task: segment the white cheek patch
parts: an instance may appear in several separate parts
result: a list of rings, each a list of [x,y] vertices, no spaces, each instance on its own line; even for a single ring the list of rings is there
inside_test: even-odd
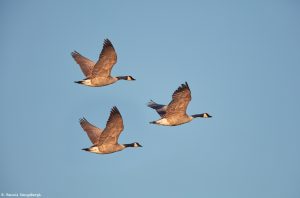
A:
[[[203,116],[204,118],[208,118],[208,116],[205,112]]]

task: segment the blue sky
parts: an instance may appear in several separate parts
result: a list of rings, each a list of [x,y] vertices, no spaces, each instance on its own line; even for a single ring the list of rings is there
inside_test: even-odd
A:
[[[35,0],[17,1],[2,0],[0,4],[0,44],[1,72],[0,85],[1,89],[0,118],[1,122],[0,145],[1,162],[0,177],[0,193],[40,193],[45,197],[149,197],[264,198],[300,198],[299,114],[300,110],[299,76],[300,72],[300,45],[299,2],[294,0],[280,1],[163,1],[39,1]],[[83,78],[81,71],[70,55],[74,49],[93,60],[97,59],[105,37],[111,40],[118,54],[118,62],[113,71],[113,75],[131,75],[138,80],[133,82],[121,81],[113,85],[101,88],[84,87],[72,82]],[[98,155],[80,151],[91,144],[78,123],[78,119],[84,116],[92,123],[103,128],[108,118],[110,109],[114,104],[118,107],[124,119],[125,130],[119,139],[120,143],[140,142],[144,148],[126,150],[109,155]],[[190,114],[209,112],[213,119],[197,119],[190,123],[175,127],[166,127],[151,125],[147,122],[158,119],[158,115],[145,105],[150,99],[167,105],[174,90],[185,81],[189,83],[192,93],[192,100],[188,108]]]

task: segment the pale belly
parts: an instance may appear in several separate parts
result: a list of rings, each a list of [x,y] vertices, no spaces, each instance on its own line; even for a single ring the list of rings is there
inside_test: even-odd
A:
[[[96,146],[92,147],[89,148],[89,152],[95,153],[98,154],[108,154],[120,151],[124,149],[124,147],[120,145],[104,145],[100,146]]]
[[[193,120],[188,117],[184,117],[180,118],[163,118],[159,120],[156,121],[156,124],[167,126],[175,126],[183,124],[192,121],[190,120]]]
[[[96,87],[106,86],[114,83],[118,80],[117,79],[112,77],[96,77],[98,78],[87,79],[83,81],[83,84],[87,86]]]

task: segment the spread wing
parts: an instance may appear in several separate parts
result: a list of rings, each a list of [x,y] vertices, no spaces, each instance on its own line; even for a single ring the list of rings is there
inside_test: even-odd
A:
[[[167,105],[158,104],[156,103],[152,100],[149,101],[151,102],[148,102],[147,106],[153,109],[155,109],[158,114],[162,117],[165,115],[167,107]]]
[[[165,117],[169,117],[173,115],[184,115],[186,114],[186,110],[188,105],[191,100],[191,92],[187,83],[186,81],[184,85],[183,83],[173,94],[172,97],[172,101],[168,104],[166,112],[167,113],[163,116]]]
[[[91,76],[93,68],[95,64],[94,62],[83,56],[79,53],[76,51],[75,51],[71,53],[72,56],[77,63],[78,64],[79,64],[82,71],[86,77],[87,77]]]
[[[99,146],[103,144],[118,144],[118,140],[119,136],[123,130],[124,129],[122,116],[121,115],[118,109],[114,106],[111,110],[109,118],[107,122],[106,127],[101,135],[97,144]]]
[[[99,59],[93,69],[92,74],[93,77],[99,76],[103,77],[107,77],[110,76],[112,68],[117,61],[117,55],[113,46],[111,42],[107,39],[105,39],[103,44],[103,48],[100,54]]]
[[[83,129],[87,134],[92,143],[94,144],[98,141],[103,130],[99,128],[98,128],[90,123],[84,118],[83,118],[81,119],[80,120],[80,124]]]

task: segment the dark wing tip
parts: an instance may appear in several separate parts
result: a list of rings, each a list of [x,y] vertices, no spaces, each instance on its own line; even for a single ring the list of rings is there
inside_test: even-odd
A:
[[[104,41],[105,44],[107,42],[110,43],[110,40],[107,38],[105,38]]]
[[[109,117],[107,121],[107,124],[113,120],[115,118],[113,117],[120,116],[122,120],[122,117],[117,107],[115,106],[113,106],[110,113]]]
[[[177,88],[177,90],[173,93],[175,94],[179,93],[187,89],[190,90],[188,85],[186,81],[185,84],[180,84],[182,85]]]
[[[74,58],[76,58],[76,56],[80,55],[77,51],[73,50],[75,51],[71,52],[71,56]]]
[[[104,38],[103,47],[103,48],[110,47],[114,48],[110,40],[106,38],[105,40]]]
[[[87,121],[84,117],[79,119],[80,126],[84,129],[84,127],[87,122]]]
[[[84,118],[79,118],[79,123],[81,124],[84,120]]]
[[[183,90],[186,89],[190,90],[189,87],[188,83],[186,81],[185,84],[181,84],[181,87],[179,87]]]
[[[151,106],[152,103],[153,105],[154,101],[150,99],[148,103],[146,104],[148,107],[152,107]]]
[[[118,113],[119,111],[117,107],[115,106],[113,106],[111,110],[112,113]]]
[[[83,117],[84,118],[80,118],[79,121],[79,122],[81,125],[85,123],[87,120]]]
[[[115,106],[113,106],[110,113],[110,117],[112,117],[117,114],[121,115],[117,107]]]
[[[189,86],[187,82],[185,82],[185,86],[189,89]]]

